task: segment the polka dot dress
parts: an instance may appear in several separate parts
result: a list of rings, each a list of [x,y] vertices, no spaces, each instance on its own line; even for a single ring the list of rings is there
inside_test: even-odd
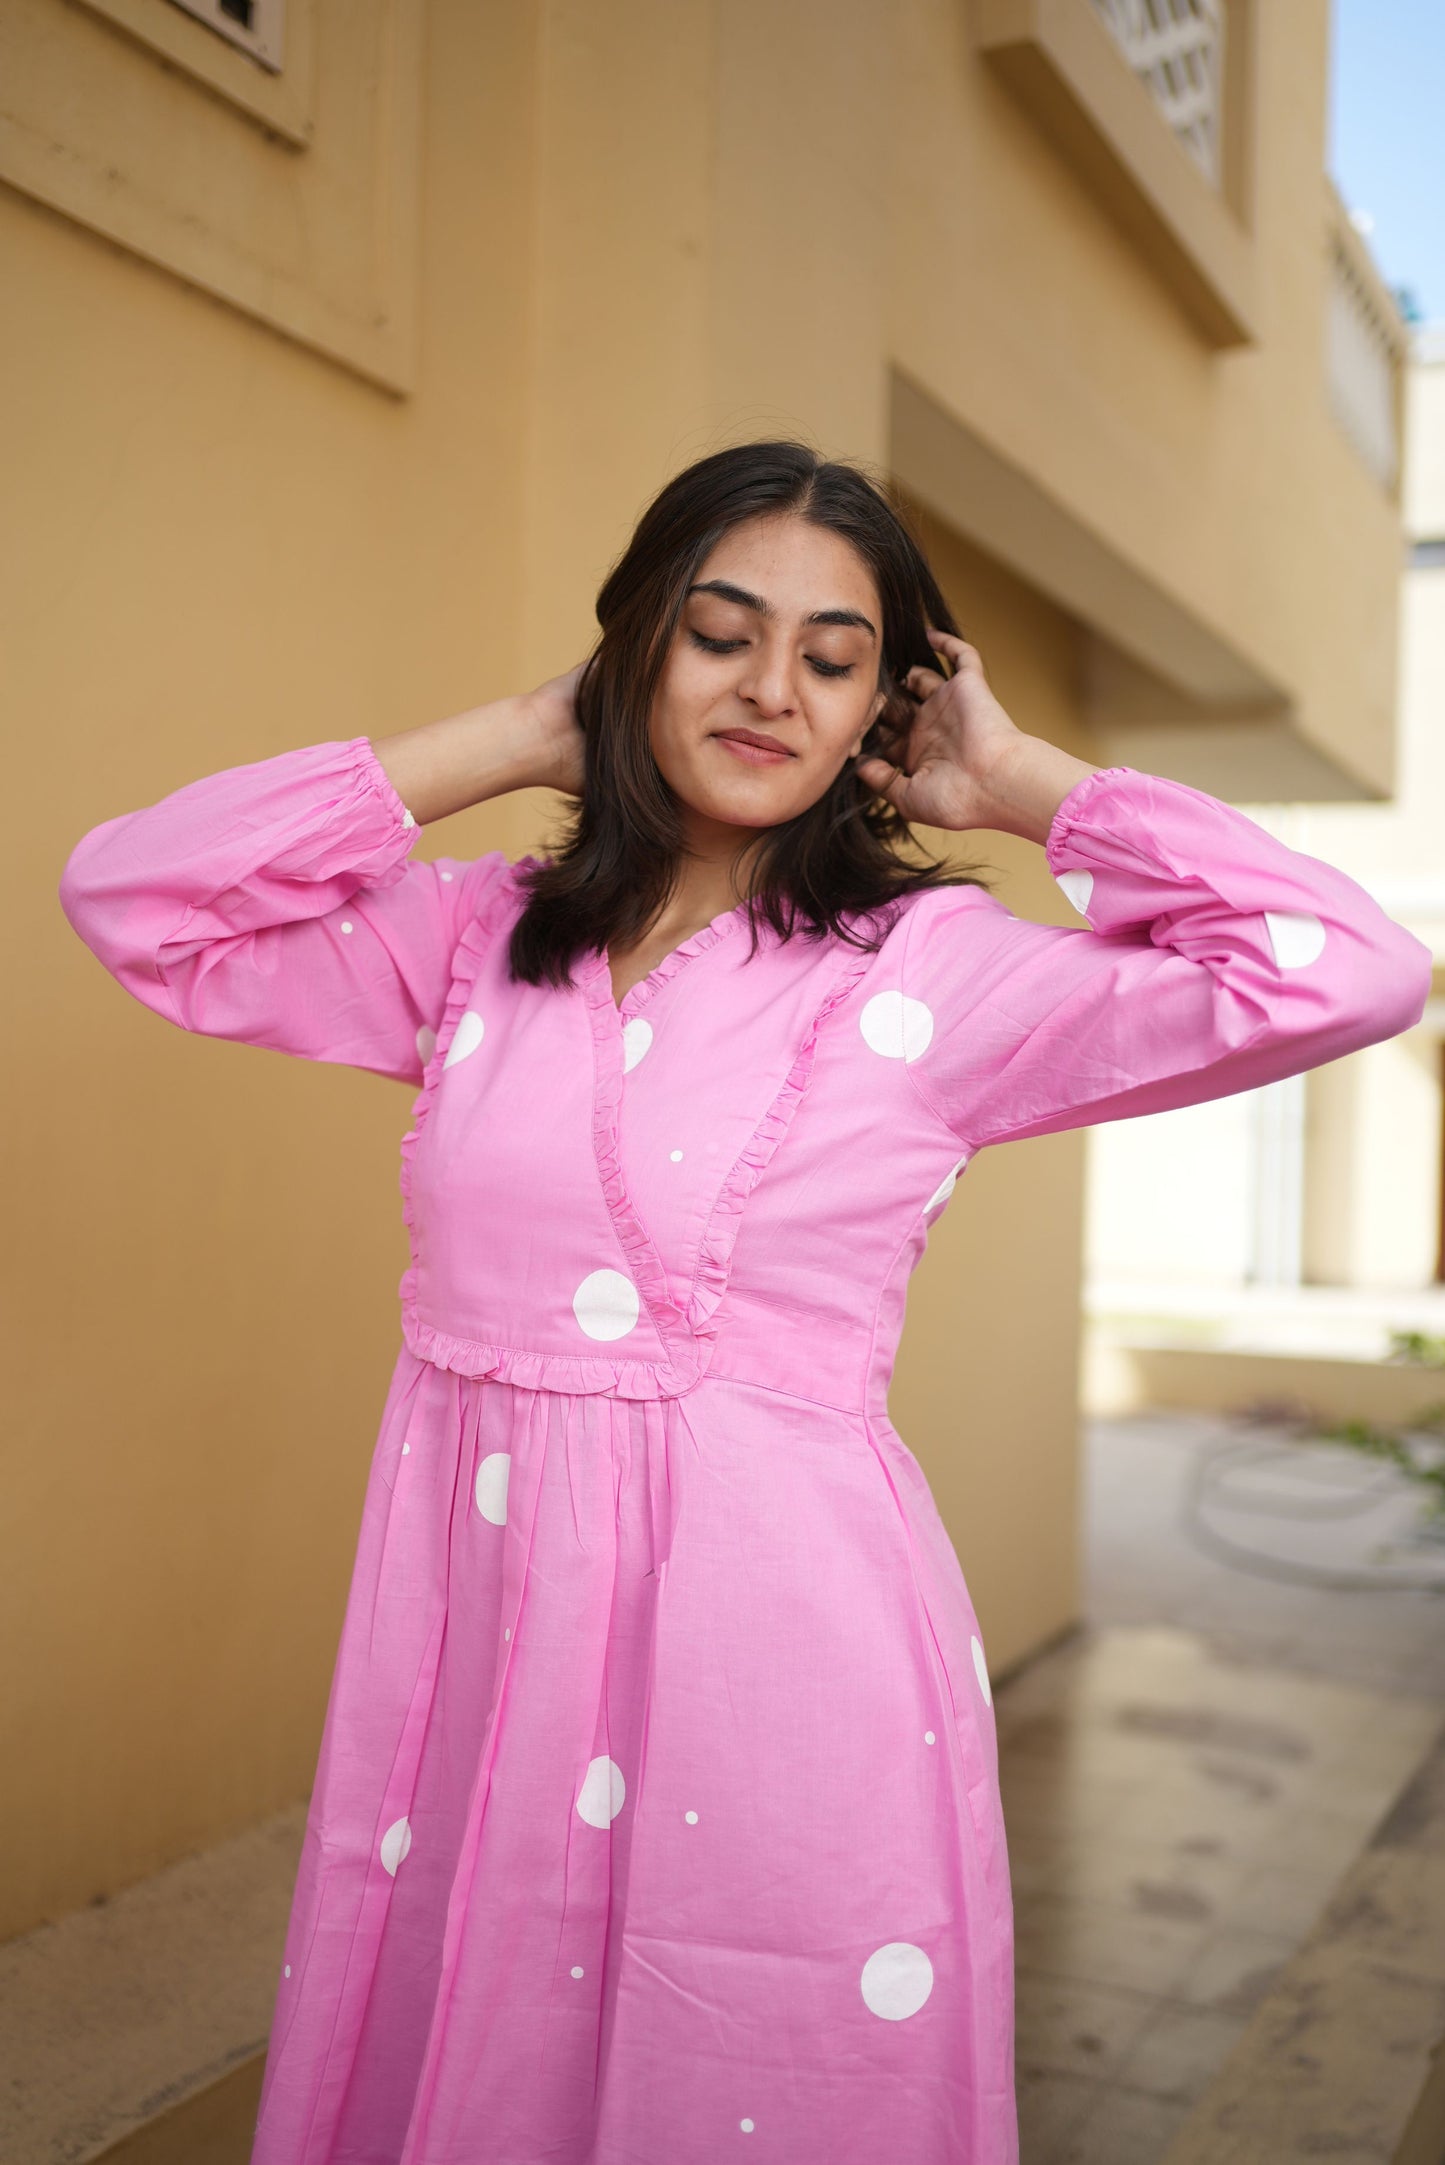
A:
[[[989,1638],[920,1467],[886,1413],[907,1281],[983,1146],[1250,1088],[1408,1027],[1424,1004],[1429,957],[1346,878],[1202,794],[1123,767],[1092,773],[1060,805],[1046,844],[1064,922],[1036,925],[969,884],[918,893],[878,920],[872,947],[748,935],[744,909],[718,915],[616,1003],[603,956],[579,956],[568,988],[512,981],[506,944],[523,897],[505,858],[419,860],[415,825],[363,736],[213,775],[82,839],[60,890],[70,920],[125,988],[182,1027],[385,1074],[415,1092],[400,1174],[411,1261],[401,1283],[402,1341],[380,1420],[277,1991],[253,2165],[448,2165],[490,2157],[576,2165],[825,2159],[832,2165],[1014,2165],[1011,1898],[997,1775]],[[958,1399],[967,1438],[968,1375],[961,1340]]]

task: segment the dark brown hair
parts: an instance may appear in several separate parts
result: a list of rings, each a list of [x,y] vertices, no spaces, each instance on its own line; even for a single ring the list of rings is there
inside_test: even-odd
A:
[[[886,704],[862,741],[864,753],[898,758],[915,709],[904,679],[917,663],[948,673],[926,636],[926,626],[956,632],[953,617],[918,545],[895,505],[863,471],[791,441],[756,441],[714,452],[673,477],[650,504],[597,598],[601,636],[578,681],[575,710],[585,738],[583,791],[553,854],[520,872],[526,903],[510,937],[509,962],[514,979],[565,986],[575,955],[639,940],[672,892],[685,841],[678,805],[651,752],[650,719],[659,679],[687,594],[703,561],[726,531],[751,518],[789,511],[850,541],[873,574],[882,606],[880,678]],[[755,947],[760,920],[783,937],[835,935],[860,948],[877,948],[888,923],[848,925],[848,914],[878,912],[920,887],[987,882],[926,854],[900,813],[863,783],[848,760],[828,789],[806,810],[768,830],[756,848],[748,908]]]

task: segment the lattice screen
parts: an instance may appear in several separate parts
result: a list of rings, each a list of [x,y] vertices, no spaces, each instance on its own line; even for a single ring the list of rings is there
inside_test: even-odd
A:
[[[1216,185],[1219,177],[1219,116],[1225,0],[1092,0],[1095,7],[1180,141]]]

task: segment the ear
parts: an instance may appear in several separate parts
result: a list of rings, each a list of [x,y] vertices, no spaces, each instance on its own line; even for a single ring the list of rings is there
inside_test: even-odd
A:
[[[888,703],[889,694],[887,688],[880,686],[873,700],[868,718],[854,743],[850,748],[850,756],[855,757],[859,756],[864,738]]]

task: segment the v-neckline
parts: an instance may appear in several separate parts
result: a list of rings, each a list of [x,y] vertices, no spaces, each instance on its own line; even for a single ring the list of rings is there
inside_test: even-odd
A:
[[[609,955],[606,950],[594,950],[595,964],[605,980],[608,1002],[624,1025],[665,983],[693,957],[705,951],[744,921],[749,906],[745,901],[715,915],[711,920],[672,949],[645,975],[630,986],[619,1001],[612,990]]]

